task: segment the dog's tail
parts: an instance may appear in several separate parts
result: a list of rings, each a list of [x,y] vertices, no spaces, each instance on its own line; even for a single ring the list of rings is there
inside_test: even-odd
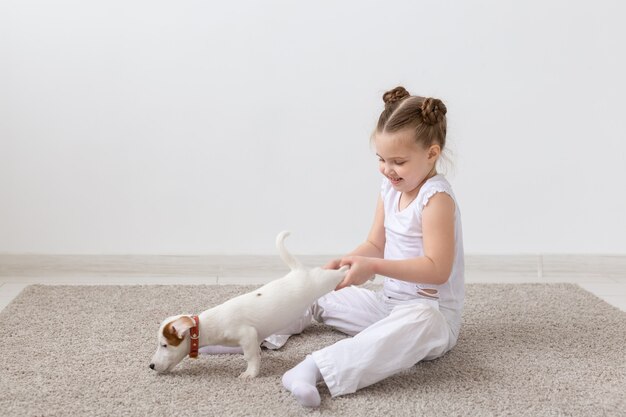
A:
[[[283,231],[278,234],[276,241],[276,245],[278,249],[281,258],[289,267],[292,271],[295,270],[304,269],[303,265],[294,257],[289,253],[285,247],[284,242],[285,238],[291,234],[287,231]]]

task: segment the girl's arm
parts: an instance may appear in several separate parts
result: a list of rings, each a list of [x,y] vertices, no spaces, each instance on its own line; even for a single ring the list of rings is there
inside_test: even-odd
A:
[[[373,223],[371,229],[365,242],[364,242],[344,257],[356,256],[360,256],[372,258],[383,258],[384,254],[385,241],[384,220],[384,210],[382,198],[379,195]],[[336,259],[329,262],[325,267],[328,269],[338,269],[341,263],[341,259]]]
[[[378,274],[404,281],[440,285],[446,282],[451,272],[454,258],[455,242],[454,236],[455,214],[455,204],[452,198],[446,193],[436,193],[429,201],[422,213],[424,256],[403,260],[388,260],[365,256],[353,255],[344,257],[339,265],[350,265],[350,270],[343,281],[338,285],[337,290],[352,285],[361,285],[374,275]]]

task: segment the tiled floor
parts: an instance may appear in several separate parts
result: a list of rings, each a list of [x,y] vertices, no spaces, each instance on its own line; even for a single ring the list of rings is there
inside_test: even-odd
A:
[[[101,285],[176,284],[183,285],[206,284],[220,285],[227,284],[261,284],[283,275],[287,270],[277,257],[269,256],[66,256],[0,255],[0,309],[4,308],[22,289],[31,284],[66,285]],[[626,256],[564,255],[478,256],[468,256],[466,258],[466,283],[549,283],[564,282],[575,283],[626,312]],[[300,256],[301,261],[310,266],[323,265],[331,256]]]

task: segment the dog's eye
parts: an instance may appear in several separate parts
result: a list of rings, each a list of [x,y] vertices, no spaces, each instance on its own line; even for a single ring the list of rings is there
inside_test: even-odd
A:
[[[163,344],[162,347],[167,348],[167,344]]]

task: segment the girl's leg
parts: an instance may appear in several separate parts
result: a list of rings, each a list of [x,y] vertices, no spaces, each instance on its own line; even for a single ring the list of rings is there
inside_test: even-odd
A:
[[[313,312],[315,320],[330,326],[339,331],[348,335],[353,336],[389,315],[390,309],[385,303],[383,294],[355,286],[345,288],[339,291],[334,291],[319,299]]]
[[[329,325],[347,334],[352,336],[358,333],[386,317],[389,313],[389,309],[383,299],[381,294],[371,291],[356,287],[350,287],[331,293],[324,297],[320,298],[314,307],[312,314],[316,320]],[[315,360],[309,354],[303,361],[283,375],[282,381],[285,388],[290,391],[303,406],[316,407],[320,405],[320,396],[315,384],[323,379]]]
[[[449,341],[449,327],[445,319],[436,307],[422,303],[412,303],[395,307],[389,316],[375,323],[352,338],[342,340],[311,355],[318,367],[333,397],[351,393],[361,388],[368,386],[415,365],[418,361],[435,359],[447,352]]]

